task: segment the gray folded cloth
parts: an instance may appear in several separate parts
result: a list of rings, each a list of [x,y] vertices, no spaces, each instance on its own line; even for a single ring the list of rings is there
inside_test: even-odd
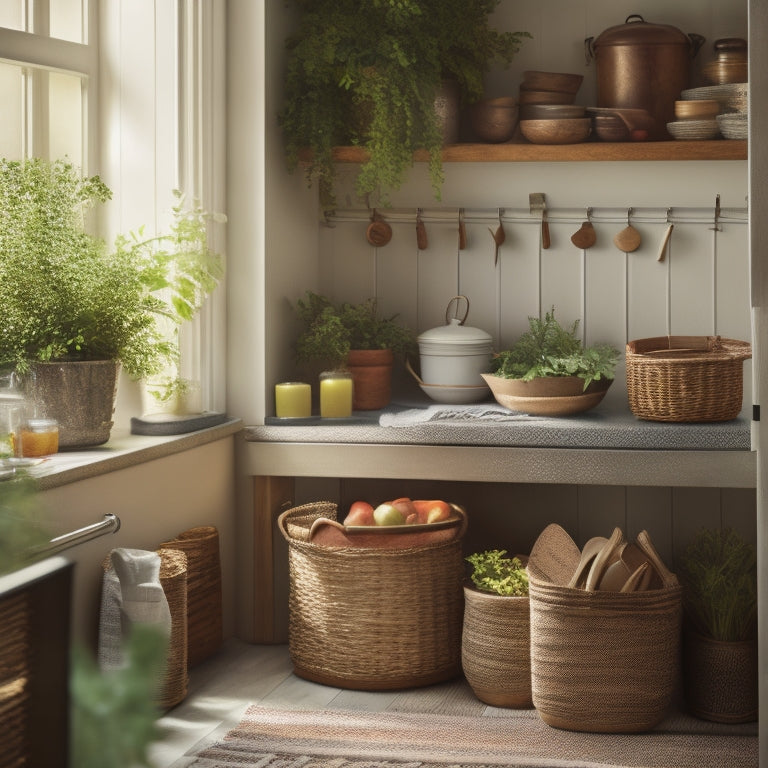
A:
[[[465,423],[469,421],[486,421],[501,422],[542,420],[543,417],[538,417],[511,411],[503,406],[494,404],[462,405],[437,404],[422,408],[405,410],[397,413],[382,413],[379,422],[380,426],[399,427],[411,426],[433,422],[447,423],[454,422]]]
[[[111,552],[111,567],[104,575],[102,590],[101,611],[99,631],[98,662],[102,669],[119,668],[123,663],[122,647],[133,625],[138,623],[157,626],[169,637],[171,630],[171,615],[167,599],[160,581],[160,556],[155,552],[132,549],[118,548]]]

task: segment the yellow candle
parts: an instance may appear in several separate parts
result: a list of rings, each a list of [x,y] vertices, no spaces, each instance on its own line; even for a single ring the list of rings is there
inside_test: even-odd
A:
[[[320,409],[321,417],[339,418],[352,416],[353,383],[350,373],[338,371],[321,373],[320,378]]]
[[[283,382],[275,385],[275,393],[276,415],[281,418],[309,418],[311,414],[311,385],[303,382]]]

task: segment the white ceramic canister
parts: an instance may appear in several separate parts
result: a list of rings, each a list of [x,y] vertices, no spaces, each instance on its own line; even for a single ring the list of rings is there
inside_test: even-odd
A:
[[[425,384],[432,385],[465,386],[484,386],[485,382],[479,374],[489,372],[492,351],[492,336],[480,329],[463,325],[465,318],[453,317],[447,320],[447,324],[424,332],[417,338],[420,354],[421,378]],[[467,297],[454,297],[449,304],[449,311],[454,301]]]

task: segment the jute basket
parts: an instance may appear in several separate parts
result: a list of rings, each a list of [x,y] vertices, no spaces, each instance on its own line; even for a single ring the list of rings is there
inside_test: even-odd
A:
[[[492,706],[511,708],[527,708],[532,706],[530,646],[530,602],[527,596],[504,596],[481,591],[471,586],[464,586],[465,602],[462,639],[462,667],[467,681],[478,699]]]
[[[671,703],[680,675],[681,615],[681,586],[630,593],[591,591],[555,585],[530,575],[531,621],[531,669],[533,702],[544,722],[557,728],[590,732],[639,732],[651,729],[663,719]]]
[[[187,663],[190,668],[212,656],[220,649],[223,638],[221,566],[218,530],[212,526],[199,526],[180,533],[176,538],[162,543],[161,547],[184,551],[187,557]]]
[[[683,664],[686,702],[691,713],[697,717],[714,722],[729,723],[751,722],[758,719],[758,649],[757,638],[747,641],[724,642],[708,638],[687,627],[684,633]]]
[[[398,548],[334,547],[313,544],[307,536],[312,521],[320,516],[336,520],[336,505],[328,501],[293,508],[281,514],[277,523],[288,544],[289,566],[289,650],[296,675],[312,681],[337,687],[372,691],[425,686],[453,678],[460,673],[464,567],[461,541],[467,526],[463,511],[452,539],[433,545]]]
[[[669,422],[704,422],[725,421],[737,418],[742,408],[743,384],[743,362],[751,357],[750,343],[713,336],[666,336],[630,341],[626,346],[626,369],[629,406],[633,414],[645,420]]]

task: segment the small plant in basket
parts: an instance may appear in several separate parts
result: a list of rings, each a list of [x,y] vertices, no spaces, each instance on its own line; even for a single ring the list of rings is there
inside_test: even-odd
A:
[[[506,550],[489,550],[470,555],[465,559],[474,567],[470,577],[475,586],[480,590],[504,596],[528,596],[528,572],[519,557],[506,557]]]
[[[758,715],[757,576],[755,549],[733,530],[727,528],[720,530],[701,529],[686,550],[680,571],[687,624],[685,628],[684,665],[685,694],[688,707],[694,715],[717,722],[735,723],[756,720]]]
[[[520,557],[508,557],[505,550],[494,549],[470,555],[465,558],[473,567],[470,584],[464,586],[465,607],[462,636],[462,666],[467,681],[478,699],[493,706],[516,708],[532,707],[530,651],[530,610],[528,573]]]

